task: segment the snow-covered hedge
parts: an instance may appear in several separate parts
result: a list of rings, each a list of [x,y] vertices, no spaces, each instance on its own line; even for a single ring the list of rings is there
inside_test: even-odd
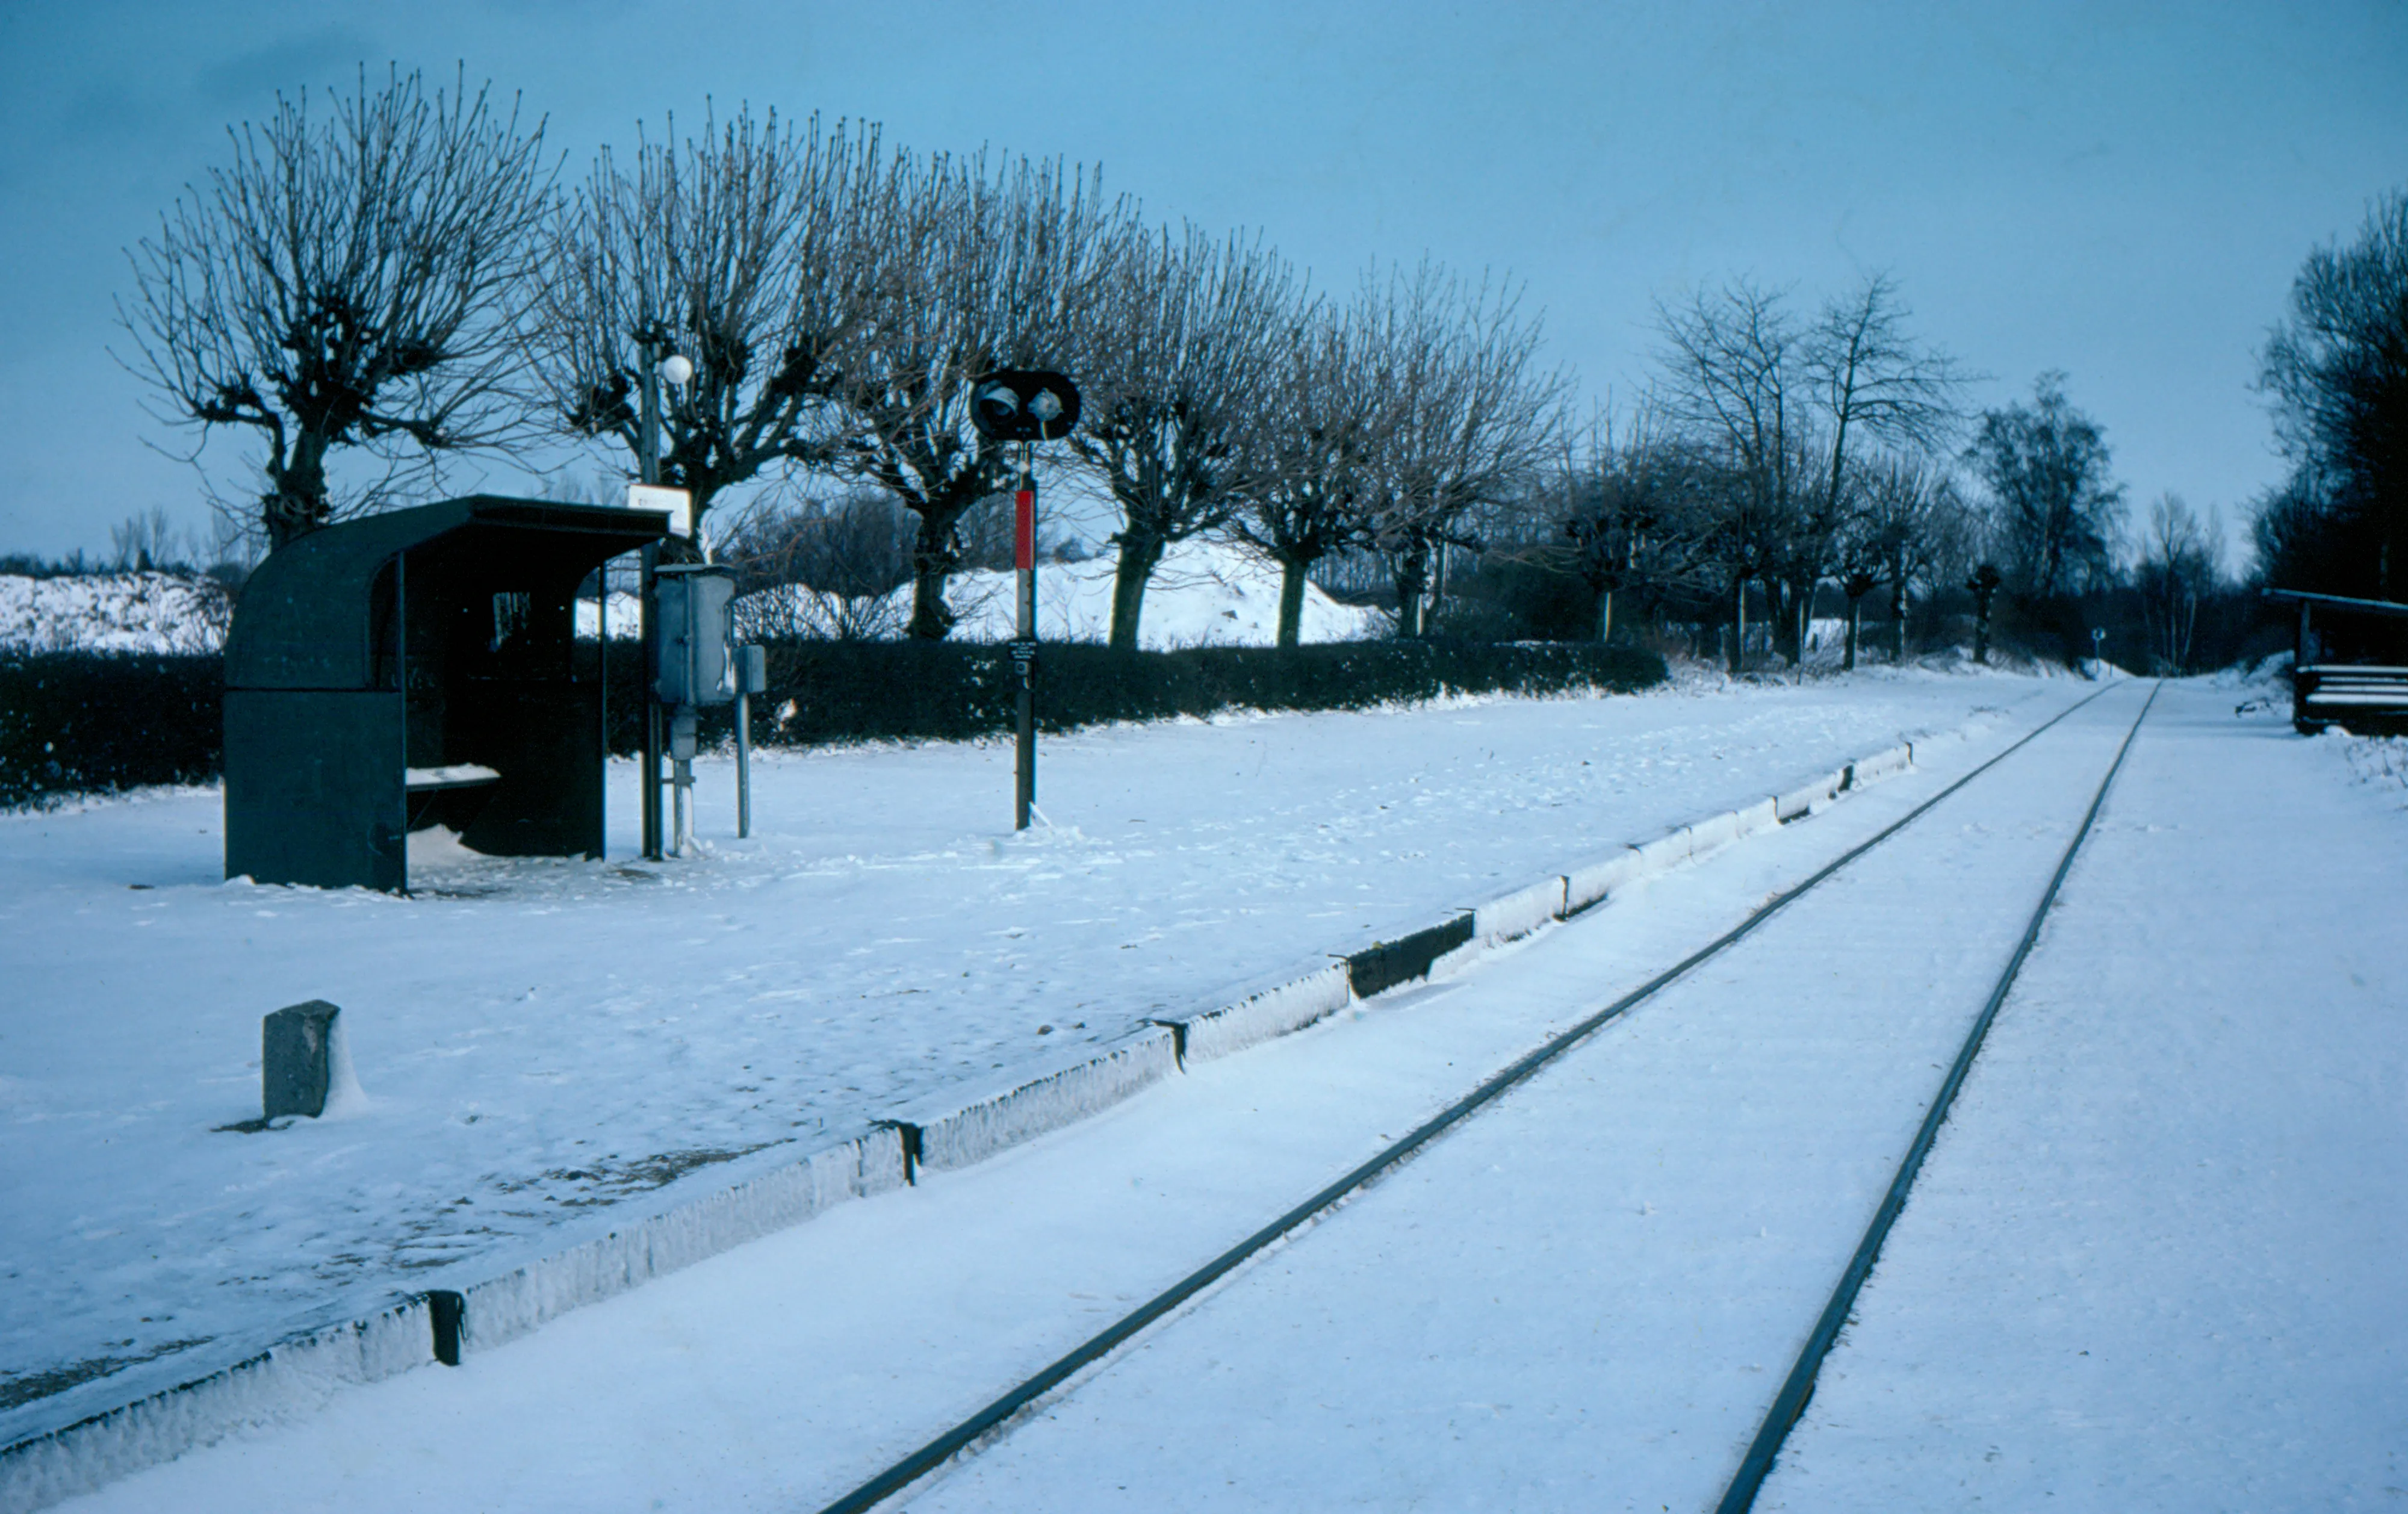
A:
[[[1209,716],[1224,709],[1320,710],[1424,701],[1451,693],[1625,692],[1661,682],[1667,671],[1653,651],[1582,644],[1377,641],[1309,645],[1285,652],[1265,648],[1206,647],[1166,652],[1117,652],[1095,644],[1048,645],[1039,660],[1040,726],[1054,733],[1109,721]],[[798,642],[769,648],[769,687],[753,721],[756,740],[799,745],[882,739],[964,739],[1006,731],[1011,717],[1013,684],[1009,654],[1001,646],[948,642]],[[636,659],[613,659],[614,748],[632,751],[638,742]],[[706,714],[704,737],[713,740],[730,732],[733,717],[724,709]]]

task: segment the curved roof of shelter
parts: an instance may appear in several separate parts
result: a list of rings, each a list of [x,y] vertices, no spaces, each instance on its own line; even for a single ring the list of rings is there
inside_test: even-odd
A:
[[[244,583],[225,647],[227,688],[351,691],[375,687],[377,637],[370,619],[376,578],[397,555],[463,533],[492,536],[495,551],[517,550],[538,552],[552,566],[566,562],[583,570],[662,537],[668,528],[666,512],[606,507],[566,505],[481,494],[369,516],[323,527],[272,552]]]

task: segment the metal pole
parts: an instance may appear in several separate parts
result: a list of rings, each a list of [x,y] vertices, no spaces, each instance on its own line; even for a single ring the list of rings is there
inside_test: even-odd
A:
[[[1027,829],[1036,791],[1036,760],[1034,726],[1037,637],[1035,565],[1037,527],[1036,487],[1032,465],[1033,444],[1023,442],[1019,487],[1015,495],[1015,559],[1018,596],[1017,636],[1011,649],[1016,676],[1015,831]]]
[[[750,838],[750,804],[749,773],[750,739],[749,693],[740,680],[736,698],[736,741],[738,804],[738,834],[739,839]]]
[[[647,544],[640,552],[640,626],[643,658],[639,682],[645,715],[639,778],[642,822],[642,857],[659,862],[664,856],[661,794],[663,736],[661,708],[649,685],[657,662],[659,632],[653,604],[659,552],[658,544]],[[638,451],[640,482],[650,485],[658,483],[658,389],[659,336],[649,333],[638,339],[640,357],[640,409]]]
[[[675,764],[675,776],[672,782],[673,816],[670,853],[682,858],[686,842],[690,834],[689,821],[688,790],[691,782],[689,764],[681,760]]]
[[[608,766],[610,755],[609,707],[609,632],[608,621],[609,562],[606,561],[596,568],[597,647],[596,665],[598,737],[600,749],[601,773],[606,777],[602,787],[606,792]],[[597,860],[607,856],[608,846],[606,824],[597,833],[597,849],[595,855]],[[607,807],[597,799],[597,808],[607,815]]]

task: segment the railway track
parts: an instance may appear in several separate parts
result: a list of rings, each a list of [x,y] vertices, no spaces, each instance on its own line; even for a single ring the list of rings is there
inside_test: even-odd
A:
[[[1256,1257],[1331,1211],[1664,991],[1682,983],[2053,730],[2119,686],[2110,686],[2071,706],[1801,880],[1771,896],[1733,927],[1629,992],[1591,1012],[1493,1075],[1434,1116],[1000,1394],[980,1409],[822,1507],[822,1514],[862,1514],[887,1503],[948,1464],[1007,1432],[1026,1411]],[[1994,1019],[2004,1002],[2156,697],[2154,688],[2119,744],[2009,958],[1958,1050],[1878,1207],[1716,1506],[1725,1514],[1749,1509],[1789,1430],[1812,1396],[1815,1375],[1846,1319]]]

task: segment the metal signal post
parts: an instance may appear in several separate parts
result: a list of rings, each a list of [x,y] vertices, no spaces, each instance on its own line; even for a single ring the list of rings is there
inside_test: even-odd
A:
[[[1020,478],[1015,495],[1015,531],[1014,545],[1017,595],[1016,637],[1010,646],[1015,678],[1015,831],[1028,828],[1036,788],[1035,692],[1037,651],[1036,574],[1036,484],[1033,470],[1033,442],[1022,443]]]
[[[1068,435],[1079,420],[1081,402],[1076,386],[1056,372],[1006,370],[990,374],[972,387],[972,421],[982,437],[1000,445],[1020,444],[1018,486],[1015,492],[1015,561],[1018,603],[1015,638],[1009,644],[1015,678],[1015,831],[1028,828],[1035,797],[1035,687],[1038,643],[1035,575],[1037,549],[1036,489],[1032,450],[1037,440],[1056,440]]]

